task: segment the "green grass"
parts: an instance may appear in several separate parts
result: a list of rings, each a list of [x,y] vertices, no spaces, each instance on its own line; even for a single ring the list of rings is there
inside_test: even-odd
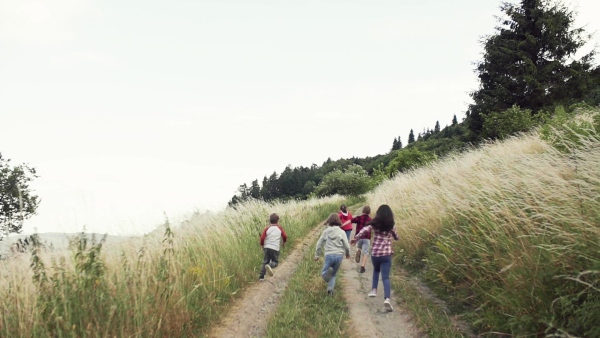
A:
[[[434,303],[430,298],[426,297],[409,281],[404,277],[400,271],[396,271],[392,277],[392,287],[399,303],[402,307],[411,311],[414,316],[416,324],[421,332],[425,333],[430,337],[434,338],[438,337],[443,338],[464,337],[465,335],[457,328],[453,324],[447,313]]]
[[[280,304],[268,323],[267,337],[348,337],[347,322],[349,318],[349,312],[342,294],[342,287],[341,268],[338,274],[335,289],[334,296],[328,296],[326,291],[327,287],[320,274],[322,268],[323,260],[313,261],[315,246],[314,242],[303,258],[281,299]]]
[[[396,247],[406,268],[421,275],[430,288],[471,323],[474,330],[481,334],[501,334],[521,336],[567,336],[600,337],[600,327],[596,324],[600,315],[600,186],[600,109],[592,109],[581,113],[562,127],[554,125],[541,135],[537,132],[486,145],[479,149],[398,176],[385,182],[367,198],[371,205],[389,203],[395,214],[400,240]]]

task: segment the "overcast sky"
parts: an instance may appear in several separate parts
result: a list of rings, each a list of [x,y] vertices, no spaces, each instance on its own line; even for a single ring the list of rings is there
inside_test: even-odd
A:
[[[40,176],[32,186],[42,199],[37,215],[25,223],[24,232],[75,231],[84,230],[115,234],[143,233],[151,230],[167,216],[175,219],[195,210],[222,210],[240,185],[292,166],[320,165],[327,159],[374,156],[388,152],[398,135],[405,145],[410,128],[416,133],[440,123],[443,128],[456,115],[460,122],[470,101],[468,92],[478,88],[473,63],[481,58],[480,37],[493,32],[501,2],[488,0],[356,1],[223,1],[47,0],[0,0],[0,152],[15,163],[27,163],[36,168]],[[600,7],[598,0],[578,0],[569,5],[579,11],[578,24],[597,32]],[[588,49],[600,39],[596,36]]]

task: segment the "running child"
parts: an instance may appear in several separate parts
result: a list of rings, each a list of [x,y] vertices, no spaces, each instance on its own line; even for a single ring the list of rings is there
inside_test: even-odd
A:
[[[260,239],[260,245],[264,252],[264,256],[259,277],[259,281],[264,281],[265,273],[266,273],[273,277],[273,270],[278,264],[280,249],[280,244],[283,240],[282,247],[284,247],[288,237],[282,227],[278,224],[279,220],[279,216],[275,213],[272,213],[269,218],[270,225],[263,230]]]
[[[370,297],[376,297],[379,278],[380,273],[382,277],[382,282],[384,289],[384,306],[388,312],[394,310],[390,301],[391,287],[389,277],[391,267],[393,251],[392,246],[392,240],[399,240],[398,236],[394,228],[395,223],[393,213],[390,207],[384,204],[380,206],[376,212],[375,216],[371,221],[367,222],[365,227],[352,239],[351,244],[354,244],[358,240],[365,237],[367,233],[373,232],[373,237],[371,257],[374,269],[373,270],[372,291],[367,295]]]
[[[371,236],[371,232],[367,232],[369,233],[364,234],[362,238],[357,240],[356,244],[357,248],[355,259],[356,263],[360,263],[360,273],[365,273],[365,267],[369,253],[370,241]],[[365,226],[367,222],[371,221],[370,213],[372,209],[368,206],[364,206],[362,210],[362,214],[358,216],[351,219],[351,223],[356,223],[356,229],[355,234],[358,234]]]
[[[342,223],[337,213],[332,213],[326,221],[325,224],[330,226],[324,230],[317,242],[314,260],[318,262],[320,252],[324,250],[324,262],[321,274],[324,281],[328,283],[327,292],[329,295],[333,295],[333,291],[338,270],[341,265],[344,256],[349,259],[350,257],[350,247],[345,233],[340,227]]]

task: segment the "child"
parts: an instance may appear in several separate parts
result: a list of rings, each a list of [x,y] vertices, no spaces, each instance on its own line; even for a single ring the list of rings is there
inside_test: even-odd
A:
[[[360,273],[364,273],[367,259],[369,252],[371,232],[367,232],[362,238],[358,240],[356,244],[357,248],[355,259],[356,263],[360,263]],[[371,221],[370,214],[371,210],[369,206],[364,206],[362,210],[362,215],[352,218],[351,223],[356,223],[356,229],[355,233],[358,234],[364,227],[367,222]],[[361,250],[362,252],[362,262],[361,259]]]
[[[340,212],[339,210],[338,215],[342,223],[341,224],[341,229],[345,231],[347,238],[348,242],[350,239],[353,228],[351,220],[353,216],[352,215],[347,209],[346,205],[341,205],[340,208]]]
[[[317,243],[314,260],[318,261],[320,251],[324,251],[324,263],[321,275],[325,282],[328,283],[327,291],[329,295],[333,295],[333,290],[335,283],[337,271],[341,265],[344,253],[346,258],[350,259],[350,247],[345,233],[340,227],[342,223],[337,213],[332,213],[325,223],[325,224],[330,226],[324,230]]]
[[[370,221],[366,223],[366,225],[355,237],[351,242],[353,245],[359,239],[363,238],[373,230],[373,236],[372,251],[371,255],[374,268],[373,272],[372,291],[367,295],[374,298],[377,294],[377,289],[380,272],[382,276],[382,281],[384,288],[384,306],[388,312],[393,310],[390,300],[391,293],[389,276],[390,272],[393,252],[392,247],[392,238],[398,241],[398,236],[394,228],[394,219],[392,211],[389,206],[384,204],[379,207],[374,218]]]
[[[260,245],[264,252],[264,256],[259,277],[259,281],[264,281],[265,273],[267,273],[271,276],[273,276],[273,272],[272,268],[275,268],[278,264],[280,241],[283,240],[282,248],[284,247],[287,240],[287,236],[285,232],[278,223],[279,217],[275,212],[269,216],[270,225],[266,228],[263,231],[260,238]]]

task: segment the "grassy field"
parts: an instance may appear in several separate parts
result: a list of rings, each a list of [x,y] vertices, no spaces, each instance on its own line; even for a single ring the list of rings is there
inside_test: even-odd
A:
[[[453,310],[469,320],[478,333],[489,335],[545,336],[600,336],[600,251],[600,111],[591,108],[575,117],[546,126],[539,131],[482,147],[397,176],[383,183],[365,197],[374,211],[381,204],[389,204],[395,213],[400,240],[396,247],[395,263],[420,276]],[[182,224],[173,227],[168,221],[159,230],[143,238],[109,245],[99,238],[75,238],[68,253],[51,252],[38,248],[29,255],[0,262],[0,337],[201,337],[248,285],[256,281],[262,256],[257,241],[270,213],[277,212],[290,239],[290,247],[343,203],[354,204],[338,196],[306,201],[270,204],[254,201],[216,214],[197,214]],[[269,327],[269,336],[346,336],[347,308],[341,296],[323,297],[325,289],[318,273],[321,265],[312,261],[310,251],[297,270]],[[458,334],[448,323],[448,317],[401,280],[394,279],[394,287],[407,293],[402,300],[414,311],[423,330],[433,336]]]
[[[312,227],[337,209],[343,200],[339,197],[306,201],[271,204],[260,202],[246,203],[235,210],[231,209],[215,214],[198,214],[176,228],[167,223],[161,229],[143,238],[108,246],[99,238],[75,238],[70,252],[53,253],[37,248],[30,257],[23,256],[13,260],[0,262],[0,337],[190,337],[202,335],[246,286],[256,281],[262,257],[258,243],[259,235],[266,225],[269,213],[276,212],[281,216],[280,222],[288,234],[290,247],[309,232]]]
[[[394,210],[401,239],[396,247],[397,259],[406,268],[421,275],[437,293],[443,296],[456,311],[464,314],[480,333],[528,336],[551,335],[600,336],[600,326],[596,324],[600,315],[600,112],[596,109],[584,112],[566,124],[547,126],[538,132],[487,145],[481,148],[396,177],[384,183],[368,196],[368,203],[375,207],[386,202]]]

